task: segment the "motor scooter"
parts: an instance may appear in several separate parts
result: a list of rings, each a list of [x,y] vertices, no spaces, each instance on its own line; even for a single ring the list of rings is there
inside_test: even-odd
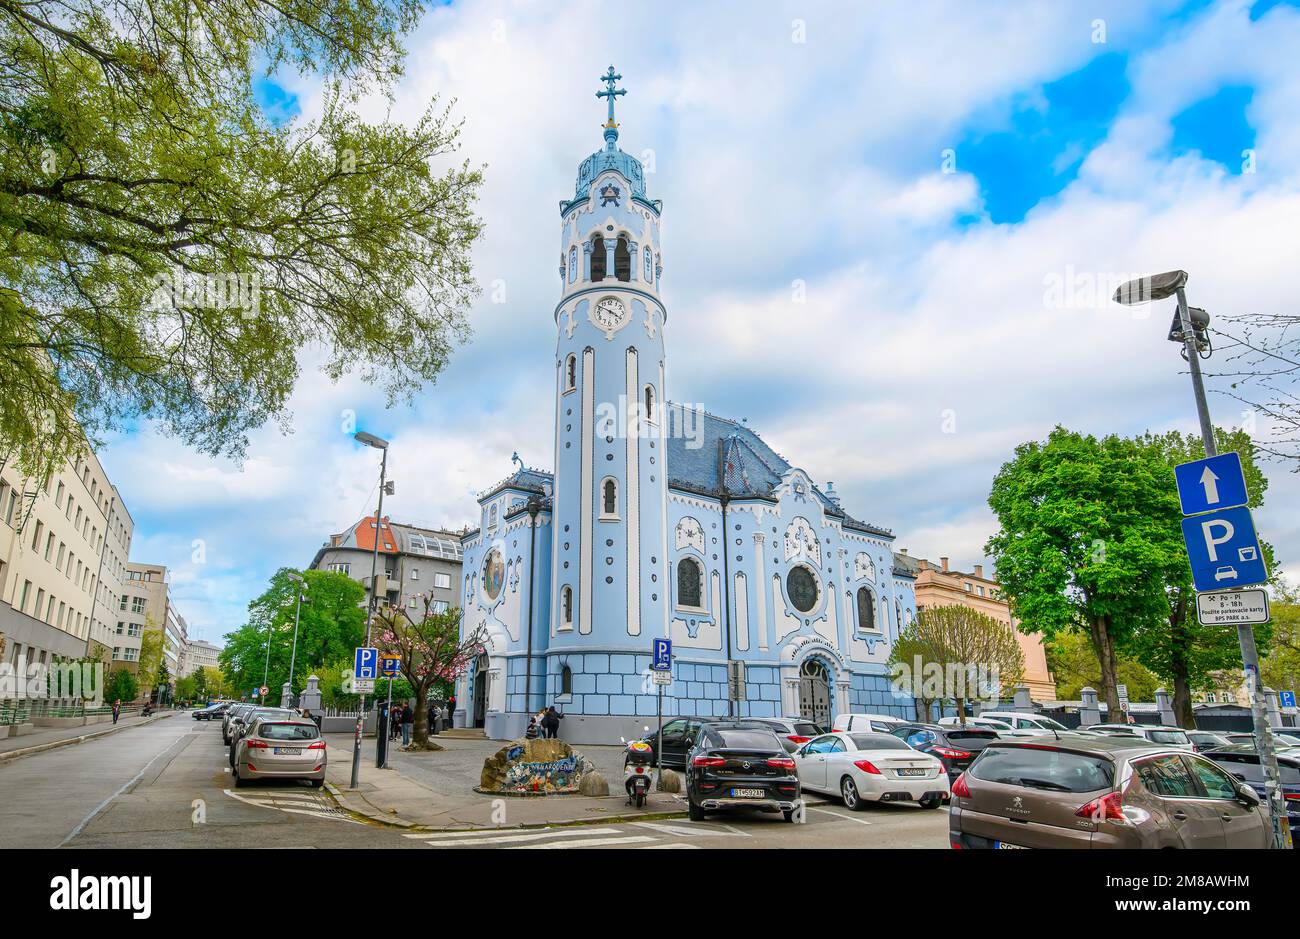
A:
[[[653,762],[653,750],[650,744],[643,740],[635,740],[628,744],[625,753],[624,776],[625,786],[628,796],[628,803],[640,808],[645,805],[651,785]]]

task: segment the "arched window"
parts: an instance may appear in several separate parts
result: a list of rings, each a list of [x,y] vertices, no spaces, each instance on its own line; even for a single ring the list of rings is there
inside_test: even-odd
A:
[[[650,247],[646,246],[643,251],[644,263],[644,279],[646,283],[653,283],[653,255]]]
[[[615,252],[615,275],[617,280],[626,282],[630,281],[631,266],[632,262],[628,241],[625,237],[620,236],[617,241]]]
[[[573,619],[573,597],[572,588],[566,585],[562,588],[561,595],[561,624],[571,628]]]
[[[856,598],[857,604],[858,629],[862,631],[876,631],[875,612],[875,599],[871,591],[868,587],[863,586],[858,589]]]
[[[568,283],[574,283],[577,273],[577,252],[576,247],[569,248],[568,263]]]
[[[591,281],[596,282],[603,280],[606,275],[606,253],[604,239],[598,235],[593,238],[592,244],[591,267]]]
[[[601,489],[602,497],[602,518],[618,518],[618,496],[617,481],[611,477],[607,477],[602,483]]]
[[[562,696],[568,696],[572,694],[572,672],[569,666],[565,665],[561,667],[560,678],[560,687],[559,694]]]
[[[565,390],[570,391],[576,389],[576,355],[571,354],[566,358],[565,369]]]
[[[693,607],[698,608],[702,606],[701,597],[702,578],[700,565],[696,560],[690,557],[682,557],[678,563],[677,575],[678,593],[677,600],[678,606]]]
[[[644,389],[644,416],[646,421],[652,423],[656,423],[655,404],[655,393],[652,385],[646,385]]]
[[[895,604],[895,619],[896,629],[900,630],[904,627],[901,607],[900,603],[896,599]]]

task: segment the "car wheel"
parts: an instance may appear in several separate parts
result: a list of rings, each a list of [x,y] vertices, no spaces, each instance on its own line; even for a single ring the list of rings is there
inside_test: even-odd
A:
[[[232,771],[233,779],[233,784],[235,788],[239,788],[243,787],[246,781],[240,776],[238,770],[236,769]]]
[[[705,820],[705,811],[692,800],[688,798],[688,813],[690,821],[701,821]]]
[[[314,779],[310,781],[311,787],[318,789],[322,787],[323,783],[323,779]]]
[[[933,809],[939,807],[942,803],[941,799],[934,797],[927,797],[918,801],[919,806],[924,809]]]
[[[782,812],[785,822],[794,822],[795,818],[795,810],[783,810]]]
[[[861,811],[864,807],[864,803],[851,777],[846,776],[842,779],[840,788],[842,800],[847,808],[853,811]]]

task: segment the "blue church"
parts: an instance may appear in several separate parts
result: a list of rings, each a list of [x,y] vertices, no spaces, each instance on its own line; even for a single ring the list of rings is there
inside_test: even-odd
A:
[[[484,633],[482,653],[458,683],[456,726],[483,726],[491,739],[520,736],[530,714],[551,703],[565,714],[560,736],[577,743],[614,743],[639,736],[656,719],[656,689],[649,667],[653,639],[671,637],[674,652],[673,683],[664,689],[664,716],[806,716],[828,726],[834,714],[852,711],[914,716],[912,697],[891,691],[886,663],[893,642],[915,613],[914,570],[894,551],[892,532],[848,514],[830,484],[824,489],[765,443],[748,425],[669,401],[665,384],[667,309],[663,298],[662,203],[648,196],[643,164],[619,148],[614,101],[624,93],[612,65],[597,96],[608,100],[603,147],[580,163],[573,197],[560,202],[560,299],[556,306],[554,473],[523,467],[479,496],[480,525],[464,535],[463,634]],[[730,699],[728,662],[744,678],[744,697]]]

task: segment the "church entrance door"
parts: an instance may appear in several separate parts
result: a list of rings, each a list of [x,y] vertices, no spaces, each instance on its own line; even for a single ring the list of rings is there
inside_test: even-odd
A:
[[[816,723],[824,728],[829,728],[831,723],[830,678],[826,665],[815,659],[808,659],[800,666],[800,716]]]
[[[490,678],[488,656],[484,654],[479,656],[476,662],[474,677],[473,708],[473,720],[472,727],[485,727],[488,696],[488,685]]]

